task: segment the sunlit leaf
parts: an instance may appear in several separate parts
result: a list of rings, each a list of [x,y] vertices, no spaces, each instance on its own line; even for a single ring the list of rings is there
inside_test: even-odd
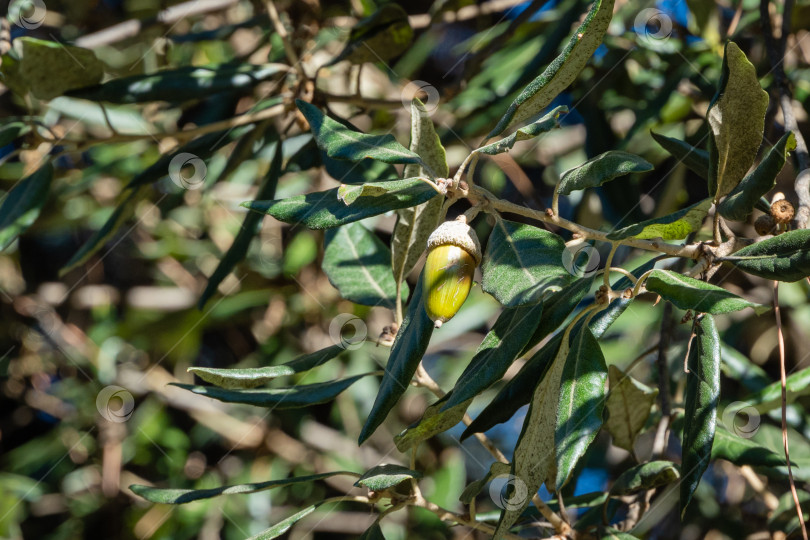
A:
[[[658,395],[658,390],[649,387],[627,375],[612,364],[609,368],[610,391],[606,404],[609,414],[606,426],[613,438],[613,444],[628,451],[632,452],[635,439],[646,423]]]
[[[574,191],[581,190],[592,187],[597,187],[616,178],[632,173],[644,172],[652,170],[653,166],[641,157],[622,151],[608,151],[587,161],[583,164],[568,171],[563,174],[557,189],[557,193],[567,195]]]

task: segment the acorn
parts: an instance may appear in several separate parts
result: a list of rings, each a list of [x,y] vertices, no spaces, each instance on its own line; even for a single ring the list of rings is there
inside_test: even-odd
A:
[[[774,201],[771,207],[771,215],[777,224],[787,224],[793,219],[795,212],[793,205],[788,201],[784,199]]]
[[[477,235],[462,216],[459,220],[445,222],[435,229],[427,241],[427,259],[425,265],[423,279],[423,289],[425,311],[438,329],[457,313],[467,297],[471,288],[475,269],[481,262],[481,248]]]

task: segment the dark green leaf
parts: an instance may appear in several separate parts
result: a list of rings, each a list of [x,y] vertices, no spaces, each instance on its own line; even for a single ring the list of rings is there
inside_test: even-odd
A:
[[[190,385],[177,383],[171,384],[198,394],[229,403],[239,403],[272,408],[280,410],[284,409],[299,408],[330,401],[358,380],[373,373],[366,373],[334,381],[283,388],[234,390],[215,387]]]
[[[328,230],[325,235],[325,246],[322,267],[330,282],[340,293],[343,298],[359,304],[373,306],[381,305],[391,309],[395,309],[397,289],[390,266],[391,254],[387,246],[373,233],[358,223],[351,223],[340,227]]]
[[[753,406],[759,413],[764,413],[781,407],[782,391],[781,381],[777,381],[756,392],[747,396],[745,400],[746,404]],[[806,368],[789,375],[786,379],[786,400],[789,405],[800,397],[810,394],[810,368]]]
[[[362,64],[368,62],[385,62],[405,52],[411,44],[413,37],[413,31],[409,23],[407,14],[403,8],[394,2],[384,5],[370,16],[358,22],[352,30],[348,42],[340,54],[325,66],[330,66],[346,59],[354,64]]]
[[[172,168],[176,167],[177,159],[183,156],[182,165],[190,163],[193,158],[206,160],[218,150],[231,143],[238,140],[256,128],[251,125],[231,129],[218,131],[202,135],[171,152],[163,155],[153,164],[133,178],[127,187],[133,188],[152,183],[171,175]],[[182,178],[172,178],[177,184],[185,186]],[[194,178],[201,183],[207,181],[204,174],[201,179]],[[191,188],[201,187],[195,184]],[[191,154],[191,156],[184,156],[184,154]]]
[[[556,472],[555,491],[559,491],[566,482],[598,432],[602,425],[602,416],[606,395],[607,369],[601,349],[596,338],[588,327],[582,327],[573,338],[562,374],[556,416],[557,423],[554,435],[556,459]]]
[[[0,207],[0,251],[4,250],[10,244],[36,221],[47,199],[54,174],[54,168],[51,163],[47,162],[30,175],[19,181],[5,196]]]
[[[768,311],[770,307],[750,302],[722,288],[672,271],[655,269],[646,279],[646,291],[656,293],[679,308],[685,310],[692,310],[703,313],[720,314],[741,310],[750,307],[758,314]]]
[[[707,119],[710,127],[709,144],[710,163],[709,174],[709,192],[715,201],[730,193],[741,181],[753,163],[762,140],[764,128],[765,114],[769,103],[768,94],[761,87],[754,67],[735,43],[730,41],[726,43],[723,65],[723,74],[717,94],[711,104],[707,114]]]
[[[511,470],[510,465],[499,461],[495,461],[491,465],[486,475],[482,478],[467,485],[459,497],[460,502],[466,505],[470,504],[489,482],[495,477],[509,474]]]
[[[376,521],[373,525],[362,534],[359,540],[385,540],[385,536],[384,536],[380,526]]]
[[[246,202],[241,205],[254,211],[267,214],[287,223],[302,223],[311,229],[323,229],[335,227],[394,210],[418,205],[431,199],[437,195],[437,191],[429,184],[422,179],[416,178],[375,184],[365,184],[366,191],[343,191],[344,199],[339,197],[339,190],[348,186],[279,200]],[[346,199],[353,201],[347,205]],[[389,184],[383,188],[381,184]]]
[[[0,148],[7,146],[16,140],[23,132],[28,131],[28,126],[25,122],[17,121],[14,121],[3,124],[0,128]]]
[[[208,279],[207,285],[198,302],[198,308],[202,309],[207,301],[216,291],[220,283],[227,277],[237,264],[243,260],[247,253],[250,244],[262,220],[262,216],[254,212],[247,212],[240,229],[232,244],[220,261],[217,267]],[[282,145],[278,143],[278,136],[274,132],[273,137],[276,141],[276,149],[268,172],[258,190],[257,195],[258,200],[270,199],[274,197],[281,171],[282,154],[281,153]]]
[[[336,357],[346,349],[341,345],[334,345],[324,349],[302,356],[284,364],[257,368],[235,368],[229,369],[197,367],[188,367],[188,372],[193,373],[205,381],[220,387],[229,389],[244,388],[254,388],[265,384],[275,378],[282,376],[287,376],[306,371],[322,364]]]
[[[130,489],[136,494],[153,503],[168,504],[182,504],[198,500],[210,498],[221,495],[253,493],[278,487],[283,487],[300,483],[307,483],[339,475],[349,475],[356,476],[356,473],[345,471],[335,471],[326,473],[253,483],[223,486],[216,488],[195,490],[188,489],[157,488],[141,485],[131,485]]]
[[[613,438],[613,444],[628,451],[633,453],[633,445],[636,438],[646,423],[658,395],[658,390],[650,388],[624,373],[612,364],[609,368],[610,391],[606,403],[609,414],[606,426]]]
[[[555,234],[536,227],[498,219],[488,241],[482,267],[483,276],[482,289],[493,296],[504,306],[513,307],[541,301],[546,294],[559,290],[575,279],[562,264],[565,241]]]
[[[496,155],[507,151],[512,148],[518,142],[530,139],[559,127],[559,117],[569,112],[568,107],[564,106],[557,106],[538,120],[524,127],[519,129],[514,133],[500,140],[477,149],[476,152],[489,155]]]
[[[763,240],[739,250],[731,256],[721,259],[729,262],[739,269],[747,273],[767,279],[789,282],[797,281],[810,275],[810,230],[804,229],[791,231]]]
[[[597,187],[616,178],[632,173],[643,172],[652,170],[653,166],[641,157],[622,151],[608,151],[587,161],[583,164],[564,173],[561,178],[556,193],[567,195],[574,191],[581,190],[592,187]]]
[[[522,484],[528,494],[535,494],[548,477],[552,475],[555,463],[555,435],[558,408],[560,401],[560,388],[563,372],[569,357],[569,336],[566,331],[555,356],[551,362],[545,375],[534,390],[530,404],[514,453],[511,472]],[[496,538],[508,531],[530,503],[531,495],[527,495],[504,508],[494,534]]]
[[[215,66],[189,66],[159,71],[155,73],[116,78],[99,85],[86,87],[68,92],[69,96],[95,101],[103,101],[118,104],[143,103],[158,101],[179,102],[200,99],[223,92],[237,93],[252,89],[260,83],[271,79],[280,74],[287,74],[288,66],[281,64],[223,64]]]
[[[101,228],[93,233],[93,235],[85,242],[60,271],[60,275],[63,275],[74,268],[83,264],[98,251],[115,235],[118,230],[131,216],[134,212],[135,208],[135,201],[139,198],[141,187],[139,187],[128,191],[127,195],[121,201]]]
[[[784,456],[744,436],[748,433],[738,435],[730,431],[723,425],[717,425],[715,436],[711,452],[711,459],[725,459],[738,466],[748,465],[753,466],[775,467],[784,466],[785,462]],[[726,424],[725,414],[722,423]]]
[[[712,204],[711,199],[706,199],[700,202],[669,215],[648,220],[619,229],[607,235],[610,240],[621,240],[626,238],[649,239],[660,238],[664,240],[677,240],[685,238],[691,233],[699,230]]]
[[[792,132],[788,132],[771,148],[759,165],[740,182],[718,206],[719,211],[723,217],[732,220],[745,221],[754,209],[759,199],[774,188],[777,176],[784,166],[788,153],[796,148],[796,140]]]
[[[470,399],[446,410],[441,410],[450,398],[453,392],[452,391],[428,407],[419,420],[394,437],[395,445],[400,452],[406,452],[430,438],[446,431],[459,424],[462,420],[472,400]]]
[[[529,402],[535,387],[544,376],[550,363],[556,355],[562,341],[562,333],[558,333],[530,358],[513,378],[505,384],[496,396],[474,420],[461,436],[461,440],[477,432],[484,432],[499,423],[507,421],[521,407]],[[600,312],[591,320],[589,327],[597,339],[603,335],[609,327],[624,311],[632,300],[621,298],[613,301],[608,308]],[[641,276],[654,266],[655,258],[632,271],[636,277]],[[628,278],[624,277],[613,286],[617,291],[633,285]],[[552,297],[544,303],[544,317],[555,310],[551,305]],[[577,326],[583,326],[581,321]]]
[[[418,472],[399,465],[390,464],[376,466],[366,472],[355,482],[354,486],[362,486],[367,488],[372,491],[382,491],[395,486],[406,480],[414,478],[421,478],[422,474]]]
[[[499,135],[511,126],[522,122],[541,112],[558,95],[570,85],[587,63],[600,44],[612,18],[614,0],[596,0],[584,20],[571,37],[565,48],[546,69],[523,90],[510,106],[495,128],[489,133],[488,138]]]
[[[707,180],[709,175],[709,154],[706,150],[699,149],[683,141],[655,133],[651,132],[653,139],[675,158],[701,177]]]
[[[421,160],[417,154],[401,146],[392,135],[372,135],[360,133],[350,130],[338,122],[324,115],[322,111],[315,106],[301,100],[296,100],[296,104],[309,123],[313,134],[319,147],[332,158],[353,161],[359,161],[367,158],[374,159],[391,164],[419,164]]]
[[[425,311],[422,299],[422,277],[421,275],[412,295],[407,313],[394,341],[382,382],[373,406],[359,437],[360,444],[367,440],[388,415],[407,388],[425,352],[434,328],[434,324]]]
[[[450,398],[442,409],[444,411],[470,400],[488,388],[503,377],[511,364],[525,348],[541,317],[543,304],[539,303],[534,305],[505,309],[487,334],[467,367],[455,383]]]
[[[633,494],[666,485],[676,481],[680,478],[680,473],[677,465],[669,461],[652,461],[632,467],[621,474],[611,488],[609,493],[613,496],[620,496]]]
[[[600,540],[639,540],[638,537],[634,536],[630,534],[619,530],[612,527],[608,527],[604,529],[604,533],[600,538]]]
[[[308,515],[315,511],[318,505],[312,505],[296,513],[266,530],[256,535],[249,538],[248,540],[271,540],[277,538],[288,531],[293,525]]]
[[[680,486],[680,508],[683,515],[709,463],[715,433],[717,412],[720,390],[720,350],[718,333],[712,316],[707,314],[696,320],[693,329],[694,336],[687,361],[688,369],[685,396],[685,421],[682,448],[682,474],[683,480]]]

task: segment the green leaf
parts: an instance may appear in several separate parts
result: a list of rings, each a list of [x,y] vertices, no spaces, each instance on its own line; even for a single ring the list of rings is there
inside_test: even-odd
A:
[[[715,432],[717,412],[720,390],[720,355],[719,338],[713,317],[707,314],[695,321],[693,332],[695,336],[691,345],[687,363],[688,369],[685,396],[685,420],[682,449],[682,474],[683,480],[680,486],[680,508],[683,515],[709,463]]]
[[[563,333],[559,332],[528,360],[515,376],[503,386],[496,396],[474,420],[461,436],[462,440],[476,432],[484,432],[496,425],[510,419],[519,408],[530,402],[535,386],[544,378],[548,366],[556,356],[562,340]],[[591,320],[589,327],[597,339],[601,337],[633,300],[621,298],[613,301],[607,309],[601,311]],[[551,302],[556,295],[544,302],[544,318],[557,310],[559,318],[566,319],[568,314],[564,314],[552,306]],[[632,271],[635,277],[641,276],[654,266],[655,258]],[[617,290],[621,290],[633,284],[624,276],[613,286]],[[577,326],[582,327],[582,320]],[[538,330],[544,325],[542,321]],[[582,283],[584,279],[577,282]]]
[[[599,186],[614,179],[632,173],[651,171],[653,166],[641,157],[622,151],[608,151],[591,159],[579,166],[565,172],[562,176],[557,189],[557,193],[567,195],[571,192]]]
[[[102,101],[119,104],[144,103],[158,101],[180,102],[201,99],[223,92],[238,93],[248,91],[262,82],[272,79],[278,75],[287,73],[287,66],[282,64],[265,64],[261,65],[228,63],[214,66],[184,66],[179,68],[163,70],[150,74],[143,74],[117,78],[95,86],[86,86],[66,93],[70,96],[95,101]]]
[[[198,308],[202,309],[210,297],[216,292],[219,285],[231,272],[239,262],[245,258],[250,244],[257,231],[262,219],[260,214],[253,212],[247,212],[240,229],[232,244],[220,261],[217,267],[211,275],[198,303]],[[257,199],[270,199],[274,197],[279,178],[281,174],[282,154],[282,146],[279,141],[277,133],[273,132],[272,138],[276,141],[276,147],[268,172],[261,184],[257,193]]]
[[[623,472],[617,479],[610,490],[610,496],[619,496],[628,495],[652,489],[669,484],[676,481],[680,478],[680,472],[677,465],[669,461],[653,461],[641,464],[630,468]]]
[[[275,488],[302,483],[306,483],[340,475],[347,475],[356,476],[356,473],[345,471],[335,471],[326,473],[253,483],[232,485],[215,488],[194,490],[190,489],[156,488],[148,486],[134,484],[129,487],[135,494],[153,503],[166,504],[181,504],[214,497],[221,495],[253,493]]]
[[[364,184],[365,190],[361,189],[354,190],[345,185],[325,191],[311,193],[280,200],[263,201],[259,200],[246,202],[241,205],[253,211],[267,214],[287,223],[301,223],[312,229],[325,229],[339,226],[393,210],[419,205],[435,197],[438,193],[430,184],[419,178]]]
[[[421,274],[412,295],[406,315],[395,339],[377,396],[359,438],[360,445],[367,440],[393,409],[408,386],[426,350],[434,328],[433,322],[428,316],[424,308],[422,297],[422,276]]]
[[[74,268],[83,264],[87,261],[97,252],[115,235],[118,230],[132,215],[135,209],[135,202],[139,197],[141,188],[139,187],[128,191],[127,195],[121,201],[101,228],[93,233],[89,239],[85,242],[60,271],[60,276],[64,276],[68,272]]]
[[[418,98],[414,98],[411,103],[411,138],[409,147],[410,151],[418,155],[425,167],[420,164],[407,164],[404,169],[404,177],[428,177],[432,171],[440,178],[446,178],[449,174],[449,167],[447,162],[446,153],[429,114],[424,105]]]
[[[322,267],[330,282],[340,293],[343,298],[359,304],[373,306],[381,305],[391,309],[395,309],[397,289],[390,266],[391,254],[386,245],[373,233],[358,223],[351,223],[340,227],[328,230],[325,235],[325,246]]]
[[[710,128],[709,148],[710,158],[709,181],[709,192],[715,201],[730,193],[740,182],[753,164],[763,137],[765,115],[769,101],[767,92],[762,89],[756,74],[756,70],[736,44],[730,41],[726,44],[723,65],[723,74],[718,91],[707,113],[707,118]]]
[[[759,165],[740,182],[718,206],[719,211],[724,218],[737,221],[745,221],[754,209],[759,199],[774,188],[777,176],[784,166],[788,153],[796,148],[796,140],[792,132],[788,132],[772,147]]]
[[[555,433],[562,375],[569,356],[569,345],[568,334],[566,334],[544,377],[534,391],[521,433],[515,448],[511,472],[524,485],[527,494],[535,494],[553,470],[555,462]],[[517,500],[503,509],[494,536],[498,538],[510,529],[530,503],[531,496],[527,495],[521,500]]]
[[[324,67],[333,65],[343,60],[347,60],[354,64],[362,64],[368,62],[385,62],[400,55],[408,49],[413,39],[413,30],[409,24],[408,15],[402,7],[395,3],[384,5],[370,16],[358,22],[351,31],[348,42],[340,54]]]
[[[260,389],[246,389],[236,390],[205,386],[201,386],[177,383],[170,383],[176,386],[188,390],[196,394],[203,395],[226,403],[240,403],[263,407],[271,407],[279,410],[305,407],[330,401],[358,380],[374,373],[366,373],[334,381],[282,388]]]
[[[683,141],[652,132],[651,133],[653,139],[668,152],[680,162],[704,179],[708,179],[710,163],[709,158],[709,154],[706,150],[699,149]]]
[[[787,531],[787,536],[800,536],[797,534],[791,534],[798,532],[800,527],[799,518],[792,492],[789,490],[780,496],[777,506],[773,510],[768,519],[768,526],[769,530],[783,534]],[[797,490],[797,497],[801,511],[803,521],[807,522],[810,518],[810,493],[804,490]]]
[[[417,164],[421,163],[419,155],[405,148],[390,134],[380,135],[372,135],[360,133],[350,130],[338,122],[328,117],[314,105],[298,99],[296,104],[309,123],[319,148],[327,153],[330,158],[358,161],[368,158],[391,164]]]
[[[11,121],[0,126],[0,148],[7,146],[13,142],[22,134],[29,131],[29,127],[25,122],[17,121]]]
[[[346,349],[340,345],[333,346],[302,356],[284,364],[255,368],[236,368],[226,369],[220,368],[190,367],[187,371],[196,375],[206,382],[226,389],[253,388],[263,385],[277,377],[292,375],[303,372],[318,366],[336,357]]]
[[[602,416],[606,394],[605,384],[608,376],[605,360],[597,340],[589,328],[583,326],[573,338],[562,374],[559,395],[559,402],[556,407],[556,428],[554,436],[556,457],[556,472],[555,491],[559,491],[568,480],[580,460],[592,442],[602,425]]]
[[[565,106],[557,106],[538,120],[518,130],[507,137],[479,148],[474,152],[490,155],[496,155],[507,151],[512,148],[518,142],[534,138],[560,126],[559,122],[560,116],[568,113],[569,109]]]
[[[394,437],[394,441],[398,450],[403,453],[417,446],[422,442],[448,430],[457,425],[462,421],[468,407],[472,402],[472,398],[446,410],[441,410],[450,398],[453,392],[451,391],[427,408],[419,420]]]
[[[744,272],[767,279],[788,282],[798,281],[810,275],[810,230],[805,229],[785,232],[777,236],[763,240],[739,250],[731,256],[719,259],[730,263]]]
[[[747,396],[745,400],[746,404],[753,406],[759,413],[765,413],[777,409],[781,407],[782,391],[780,380],[769,385],[757,392]],[[789,375],[786,379],[786,398],[787,404],[790,404],[800,397],[810,394],[810,368],[806,368]]]
[[[573,281],[574,276],[567,272],[562,263],[565,246],[564,240],[555,234],[536,227],[498,219],[488,241],[482,267],[483,276],[482,289],[493,296],[504,306],[511,307],[539,302],[547,293],[559,290]]]
[[[614,0],[596,0],[584,20],[571,37],[565,48],[546,69],[525,88],[512,103],[497,125],[489,134],[487,138],[491,138],[500,134],[511,126],[520,123],[541,112],[558,95],[570,85],[587,63],[600,44],[612,18]]]
[[[444,411],[472,399],[502,378],[512,363],[525,348],[539,321],[543,310],[543,303],[532,305],[505,309],[498,318],[492,328],[487,334],[467,367],[455,383],[449,399],[442,409]]]
[[[751,306],[758,315],[767,311],[770,307],[750,302],[722,288],[672,271],[655,269],[651,272],[646,281],[646,288],[648,292],[654,292],[677,307],[684,310],[693,310],[700,313],[721,314],[741,310]]]
[[[376,522],[361,535],[359,540],[386,540],[384,535],[379,524]]]
[[[615,231],[607,235],[608,239],[616,241],[628,238],[647,239],[679,240],[685,238],[691,233],[699,230],[712,204],[711,199],[706,199],[669,215],[644,221]]]
[[[288,531],[293,525],[305,517],[314,512],[318,505],[311,505],[296,513],[268,529],[256,535],[249,538],[248,540],[271,540],[277,538]]]
[[[0,251],[6,249],[15,239],[32,225],[39,216],[42,209],[46,202],[54,176],[54,168],[50,161],[43,165],[33,173],[19,181],[4,197],[0,206]]]
[[[397,220],[392,239],[392,254],[391,263],[398,288],[415,266],[425,250],[427,238],[438,225],[442,215],[443,197],[435,197],[426,203],[397,211]],[[436,132],[433,124],[424,106],[418,99],[413,99],[411,106],[411,131],[410,150],[419,155],[423,162],[438,176],[443,178],[449,175],[446,153]],[[427,177],[431,172],[420,165],[409,164],[404,167],[404,177]]]
[[[249,125],[233,129],[223,130],[202,135],[171,152],[163,155],[153,164],[133,178],[126,187],[130,189],[152,183],[171,175],[172,163],[176,163],[175,158],[179,159],[183,154],[190,154],[195,158],[206,160],[217,151],[227,145],[240,139],[254,130],[255,126]],[[191,159],[183,155],[183,164],[188,163]],[[204,183],[206,177],[199,179]]]
[[[393,464],[377,465],[366,472],[355,482],[354,486],[362,486],[367,488],[372,491],[383,491],[399,484],[404,481],[414,478],[422,478],[421,473],[399,465]]]
[[[711,459],[725,459],[738,466],[744,465],[770,467],[778,467],[786,465],[784,456],[748,438],[732,433],[721,424],[716,427],[715,436],[711,452]]]
[[[461,494],[459,499],[462,504],[469,505],[490,481],[496,477],[509,474],[511,470],[511,465],[499,461],[495,461],[491,465],[486,475],[482,478],[467,485]]]
[[[560,327],[563,323],[572,313],[592,287],[596,274],[578,279],[568,286],[546,298],[542,303],[543,309],[537,326],[519,356],[527,353],[549,335]]]
[[[38,99],[49,100],[59,96],[69,90],[96,84],[102,79],[104,72],[104,64],[98,60],[94,52],[88,49],[24,36],[14,40],[14,48],[20,52],[20,59],[17,65],[17,74],[26,88]]]
[[[645,425],[658,395],[658,389],[653,389],[624,373],[612,364],[609,368],[609,377],[610,391],[606,403],[609,414],[606,426],[613,438],[613,444],[628,451],[633,453],[633,445],[636,437],[641,431]]]

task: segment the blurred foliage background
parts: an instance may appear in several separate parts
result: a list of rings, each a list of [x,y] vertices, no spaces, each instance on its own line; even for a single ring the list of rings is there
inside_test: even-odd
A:
[[[361,449],[355,442],[378,388],[375,378],[363,379],[330,403],[294,410],[266,410],[217,402],[166,385],[174,381],[192,382],[189,366],[227,367],[277,364],[335,343],[329,327],[340,313],[353,314],[364,322],[371,342],[289,382],[310,383],[381,369],[388,351],[373,342],[393,320],[391,311],[342,301],[321,270],[323,233],[264,219],[245,256],[208,302],[196,306],[211,274],[238,234],[245,214],[239,203],[253,198],[275,150],[274,130],[284,134],[284,171],[275,198],[336,186],[336,172],[317,167],[321,160],[300,118],[261,121],[246,141],[230,142],[207,157],[202,186],[178,186],[164,170],[134,193],[125,185],[185,139],[175,134],[290,101],[296,91],[282,75],[237,90],[226,88],[204,98],[187,100],[181,88],[171,101],[106,105],[65,95],[44,102],[0,86],[0,117],[27,127],[0,148],[0,192],[6,193],[51,154],[57,172],[37,222],[0,253],[0,538],[245,538],[313,500],[351,491],[351,480],[339,478],[256,494],[225,497],[174,507],[148,504],[126,488],[133,483],[199,488],[339,469],[362,471],[382,461],[407,464],[390,437],[418,418],[433,398],[424,389],[412,389],[382,429]],[[763,46],[758,0],[620,1],[605,41],[575,84],[554,102],[571,108],[559,130],[479,164],[476,181],[501,197],[542,209],[549,205],[555,180],[563,171],[609,149],[627,149],[657,165],[654,172],[561,201],[563,216],[594,228],[618,226],[665,214],[706,197],[704,180],[666,154],[649,136],[650,129],[703,146],[706,135],[704,116],[719,77],[724,40],[734,38],[755,65],[766,89],[773,77]],[[403,144],[408,140],[410,91],[422,86],[453,170],[491,128],[520,90],[553,59],[588,6],[585,0],[507,1],[417,0],[403,4],[415,33],[412,45],[386,62],[371,58],[361,70],[344,61],[320,69],[313,100],[364,131],[392,132]],[[7,23],[6,38],[29,36],[92,48],[109,77],[134,76],[182,66],[285,62],[285,51],[260,1],[173,2],[164,0],[47,0],[44,24],[31,29]],[[673,497],[658,504],[640,525],[647,538],[782,538],[776,530],[796,531],[796,518],[787,502],[785,472],[774,468],[765,477],[720,460],[710,467],[682,524]],[[742,312],[718,319],[726,343],[722,403],[738,401],[779,378],[773,318]],[[354,24],[380,6],[372,0],[278,2],[278,8],[309,76],[339,54]],[[423,445],[417,460],[425,495],[445,508],[460,509],[458,497],[464,486],[484,475],[493,459],[473,440],[459,443],[460,425]],[[434,334],[424,364],[445,389],[453,384],[499,312],[498,304],[476,287],[459,315]],[[658,342],[662,310],[649,300],[634,303],[601,341],[608,363],[623,368],[640,361],[635,378],[656,385],[652,349]],[[808,283],[784,284],[781,291],[789,371],[810,366]],[[785,66],[801,112],[810,108],[810,1],[796,1]],[[365,508],[348,506],[309,515],[292,530],[290,538],[356,538],[375,520]],[[567,497],[606,489],[631,457],[600,437]],[[473,531],[445,526],[431,513],[394,514],[383,523],[388,539],[471,538]],[[810,427],[802,396],[790,407],[791,449],[804,502],[810,475]],[[724,268],[718,279],[730,290],[766,305],[772,300],[769,283]],[[683,392],[682,360],[689,329],[675,310],[669,377],[676,400]],[[130,195],[127,213],[91,256],[62,271]],[[781,453],[778,410],[763,416],[753,441]],[[487,433],[502,449],[512,449],[526,410]],[[782,135],[781,116],[772,98],[765,138],[773,143]],[[380,216],[373,224],[383,240],[389,241],[394,216]],[[640,264],[637,254],[621,249],[615,259],[630,269]],[[780,186],[791,199],[794,172],[788,163]],[[497,387],[472,404],[473,418]],[[103,415],[124,410],[125,421],[109,422]],[[485,241],[488,225],[480,219],[479,236]],[[354,171],[372,179],[381,170]],[[120,393],[99,393],[114,384]],[[659,10],[654,22],[644,9]]]

